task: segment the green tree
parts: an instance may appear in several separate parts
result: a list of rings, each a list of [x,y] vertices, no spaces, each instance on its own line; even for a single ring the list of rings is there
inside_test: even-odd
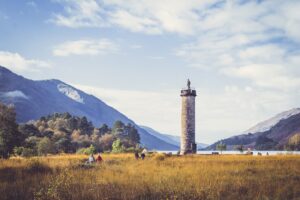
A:
[[[32,124],[23,124],[19,125],[19,129],[18,127],[20,133],[24,135],[25,138],[26,136],[26,138],[31,136],[35,136],[40,137],[41,135],[41,134],[37,128]]]
[[[216,147],[217,149],[217,150],[221,151],[221,155],[222,153],[222,152],[226,150],[227,148],[226,144],[221,142],[219,144],[218,143]]]
[[[37,154],[35,150],[30,148],[26,148],[22,146],[20,147],[15,147],[14,150],[14,155],[19,156],[26,157],[37,156]]]
[[[28,148],[22,148],[22,151],[21,156],[26,157],[36,156],[37,154],[37,153],[34,149]]]
[[[39,155],[46,155],[50,153],[55,153],[55,147],[53,143],[49,138],[45,137],[44,138],[40,140],[37,146],[37,151]]]
[[[71,140],[67,137],[63,137],[61,138],[55,142],[55,145],[58,152],[63,152],[67,153],[74,152],[74,148],[72,146]]]
[[[112,152],[115,153],[120,153],[125,151],[125,149],[123,145],[122,144],[120,139],[118,139],[114,141],[112,145]]]
[[[26,138],[24,143],[23,145],[27,148],[36,149],[37,145],[41,139],[40,137],[33,136],[29,136],[31,137]]]
[[[18,130],[18,126],[16,122],[16,115],[14,107],[5,105],[0,103],[0,157],[3,158],[8,158],[11,153],[13,153],[13,148],[21,144],[22,140],[22,136]]]
[[[95,154],[96,152],[96,147],[95,149],[94,145],[91,144],[89,148],[87,148],[86,153],[89,154]]]
[[[124,126],[125,126],[123,122],[118,120],[118,121],[115,122],[112,129],[112,133],[116,135],[123,135],[124,131]]]
[[[94,127],[93,126],[92,122],[89,122],[86,117],[82,117],[79,121],[79,129],[81,130],[82,134],[84,134],[91,135],[93,132]]]
[[[134,147],[135,145],[140,143],[140,136],[137,129],[133,126],[130,124],[127,126],[128,130],[128,137],[129,139],[133,144]]]
[[[122,128],[125,126],[123,122],[119,120],[115,121],[115,122],[113,126],[113,129],[117,129]]]
[[[103,124],[99,129],[99,134],[102,135],[110,133],[111,129],[109,128],[107,124]]]
[[[71,114],[67,112],[62,114],[62,118],[67,119],[69,119],[73,116],[69,115]]]

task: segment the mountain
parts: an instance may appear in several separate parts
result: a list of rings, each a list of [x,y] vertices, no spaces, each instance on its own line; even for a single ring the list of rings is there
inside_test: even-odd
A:
[[[180,138],[181,137],[177,136],[166,134],[161,133],[149,127],[145,126],[139,126],[141,127],[149,133],[154,136],[166,142],[174,145],[178,147],[178,150],[180,147]],[[197,143],[197,145],[198,149],[202,149],[208,146],[207,144],[199,143]]]
[[[267,131],[269,130],[281,120],[286,119],[292,116],[300,113],[300,108],[296,108],[280,113],[273,117],[269,119],[259,123],[256,125],[252,127],[243,133],[254,133]]]
[[[150,149],[165,150],[177,150],[178,147],[172,144],[166,142],[150,134],[145,130],[137,125],[130,119],[118,111],[94,96],[85,93],[59,80],[48,80],[36,81],[30,80],[16,74],[5,68],[0,66],[0,101],[6,104],[14,104],[17,112],[17,121],[20,123],[38,119],[42,116],[44,116],[55,113],[61,113],[68,112],[75,116],[86,116],[95,126],[99,126],[105,123],[111,127],[115,121],[120,120],[125,123],[130,123],[136,126],[139,132],[141,139],[141,143]]]
[[[248,147],[263,150],[270,150],[283,149],[288,143],[289,138],[295,135],[300,133],[300,108],[295,108],[288,111],[283,112],[265,121],[259,123],[255,126],[251,128],[244,132],[245,133],[240,135],[234,136],[221,141],[226,144],[228,149],[233,149],[235,145],[243,145],[247,148]],[[219,141],[206,148],[209,149],[216,149],[216,145],[221,142]]]

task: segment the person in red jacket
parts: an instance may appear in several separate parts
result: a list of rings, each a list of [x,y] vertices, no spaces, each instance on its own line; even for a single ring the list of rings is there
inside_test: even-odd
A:
[[[100,153],[99,153],[96,159],[96,162],[99,163],[103,161],[102,157],[101,157]]]

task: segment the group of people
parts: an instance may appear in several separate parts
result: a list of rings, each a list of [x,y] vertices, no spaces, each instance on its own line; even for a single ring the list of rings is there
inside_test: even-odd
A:
[[[86,164],[100,163],[104,160],[103,159],[100,154],[99,152],[95,159],[94,154],[91,154],[88,159],[85,163]],[[136,151],[134,155],[135,155],[135,159],[137,160],[141,158],[143,160],[145,159],[147,152],[147,151],[145,148],[141,153],[140,155],[137,151]]]
[[[143,161],[145,158],[145,154],[143,153],[142,152],[140,156],[138,152],[134,152],[136,153],[134,154],[135,156],[136,161],[137,160],[141,158]]]
[[[95,162],[99,163],[103,161],[102,157],[101,157],[100,153],[99,153],[96,158],[95,160],[94,154],[91,154],[88,159],[86,163],[89,164],[95,163]]]
[[[141,158],[143,161],[145,159],[147,151],[145,148],[141,153],[141,155],[138,155],[140,154],[136,151],[134,155],[135,155],[135,159],[137,160]]]

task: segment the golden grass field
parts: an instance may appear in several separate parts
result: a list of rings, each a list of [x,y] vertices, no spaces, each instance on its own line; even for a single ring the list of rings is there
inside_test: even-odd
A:
[[[272,199],[300,199],[300,156],[291,155],[269,156],[219,155],[214,156],[210,155],[178,156],[169,157],[162,155],[154,155],[143,160],[135,161],[133,154],[102,154],[104,162],[89,168],[80,164],[88,157],[83,155],[66,155],[42,157],[26,159],[20,158],[12,158],[8,160],[0,160],[0,200],[13,199],[46,199],[50,200],[69,199],[77,200],[82,199],[90,200],[97,199],[223,199],[237,200],[246,199],[259,199],[263,200]]]

